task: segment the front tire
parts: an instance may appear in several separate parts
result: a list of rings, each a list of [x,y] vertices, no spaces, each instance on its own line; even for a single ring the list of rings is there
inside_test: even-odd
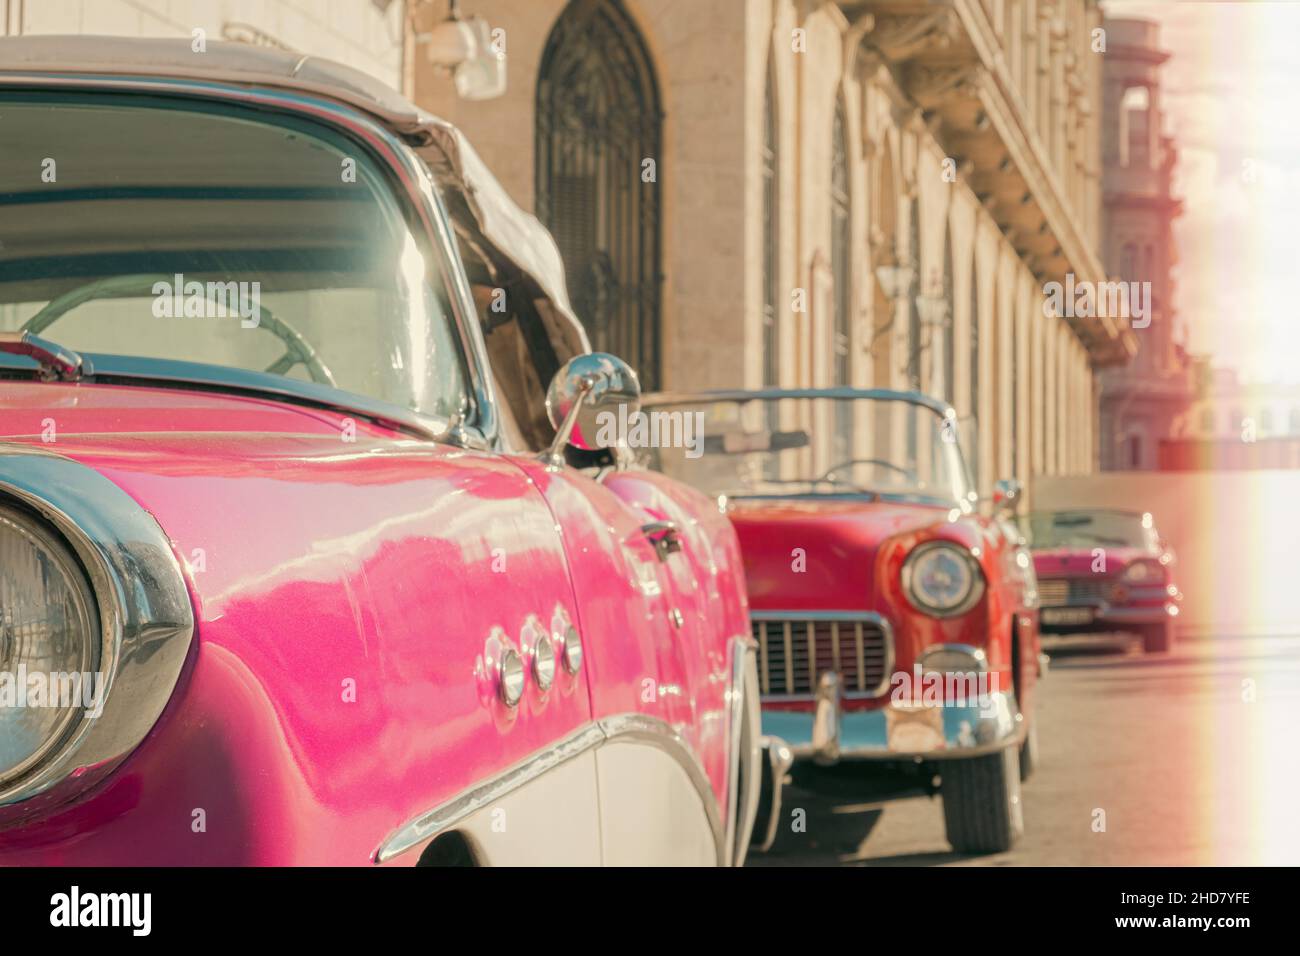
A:
[[[1145,626],[1141,633],[1145,653],[1150,654],[1167,653],[1171,650],[1173,642],[1173,622],[1166,621],[1158,624]]]
[[[994,853],[1007,851],[1024,832],[1020,792],[1019,746],[1012,746],[994,754],[946,761],[940,771],[942,796],[947,838],[955,851],[963,853]]]

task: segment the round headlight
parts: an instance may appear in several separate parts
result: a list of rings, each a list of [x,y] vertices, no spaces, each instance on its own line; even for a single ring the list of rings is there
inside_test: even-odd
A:
[[[939,617],[951,616],[964,612],[976,603],[984,590],[983,576],[976,561],[966,549],[950,542],[930,542],[916,547],[905,561],[902,570],[902,584],[908,599],[921,611]]]
[[[0,785],[18,779],[60,747],[79,723],[90,692],[97,690],[92,673],[97,668],[98,612],[90,586],[78,561],[57,537],[21,512],[0,506]]]
[[[1165,572],[1163,566],[1156,560],[1138,560],[1130,564],[1121,575],[1121,580],[1130,584],[1152,586],[1163,585],[1165,581]]]

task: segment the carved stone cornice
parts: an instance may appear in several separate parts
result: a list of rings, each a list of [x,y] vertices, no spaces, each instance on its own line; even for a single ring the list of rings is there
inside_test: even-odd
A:
[[[945,50],[961,35],[960,21],[955,10],[950,5],[919,9],[915,12],[882,14],[876,16],[874,26],[865,41],[880,51],[887,61],[897,62],[909,59],[924,51]]]
[[[996,136],[976,134],[957,134],[949,136],[947,143],[952,155],[972,164],[974,168],[962,175],[968,178],[979,169],[993,166],[1005,153]]]
[[[930,65],[923,62],[909,62],[903,71],[903,82],[909,94],[924,107],[930,107],[954,96],[977,100],[987,71],[977,62],[967,62]]]
[[[958,171],[1000,228],[1009,233],[1034,271],[1058,280],[1070,271],[1080,278],[1100,282],[1106,275],[1087,225],[1094,217],[1074,204],[1092,192],[1078,189],[1081,165],[1087,166],[1097,106],[1091,102],[1090,78],[1096,64],[1069,30],[1060,3],[1042,2],[1032,29],[1040,39],[1032,73],[1019,84],[1012,72],[1003,37],[982,0],[837,0],[850,19],[871,13],[875,20],[857,48],[860,65],[873,50],[893,79],[888,85],[900,125],[919,137],[930,137],[959,164]],[[1086,319],[1094,365],[1123,361],[1137,347],[1131,333],[1107,319]],[[1049,104],[1055,115],[1049,129],[1038,128],[1037,117]],[[1053,148],[1057,135],[1074,158],[1059,163]],[[1051,77],[1050,91],[1040,89],[1039,76]]]

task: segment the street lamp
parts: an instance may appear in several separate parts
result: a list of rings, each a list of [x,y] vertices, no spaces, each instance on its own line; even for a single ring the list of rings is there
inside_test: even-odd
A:
[[[460,18],[459,0],[452,0],[447,18],[438,23],[428,32],[419,35],[417,39],[424,46],[427,59],[436,67],[452,72],[475,56],[477,49],[477,41],[471,25]]]
[[[436,69],[451,74],[459,97],[469,100],[483,100],[500,96],[506,91],[506,72],[504,34],[501,30],[490,31],[487,22],[480,17],[472,16],[466,20],[461,19],[458,0],[452,0],[447,17],[427,32],[417,35],[416,40],[424,49],[426,58]]]

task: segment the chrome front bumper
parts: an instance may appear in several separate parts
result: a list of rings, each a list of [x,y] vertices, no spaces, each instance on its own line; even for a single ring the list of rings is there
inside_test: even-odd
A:
[[[827,673],[819,684],[813,711],[762,710],[762,735],[781,738],[797,759],[811,759],[820,764],[833,764],[842,759],[927,760],[956,759],[996,752],[1022,741],[1026,730],[1013,693],[993,692],[967,704],[920,705],[888,703],[877,709],[844,712],[840,706],[839,685],[833,673]]]
[[[1171,611],[1172,604],[1138,607],[1126,606],[1105,606],[1099,610],[1095,617],[1096,622],[1120,624],[1160,623],[1175,618],[1176,608]]]
[[[1122,630],[1125,625],[1153,624],[1175,619],[1178,612],[1176,604],[1170,602],[1160,605],[1139,606],[1102,604],[1098,605],[1054,605],[1040,608],[1040,626],[1050,633],[1058,629],[1067,631],[1073,627],[1096,630],[1105,629],[1106,624]],[[1061,610],[1076,610],[1089,608],[1092,612],[1090,619],[1082,622],[1050,621],[1050,612]]]

